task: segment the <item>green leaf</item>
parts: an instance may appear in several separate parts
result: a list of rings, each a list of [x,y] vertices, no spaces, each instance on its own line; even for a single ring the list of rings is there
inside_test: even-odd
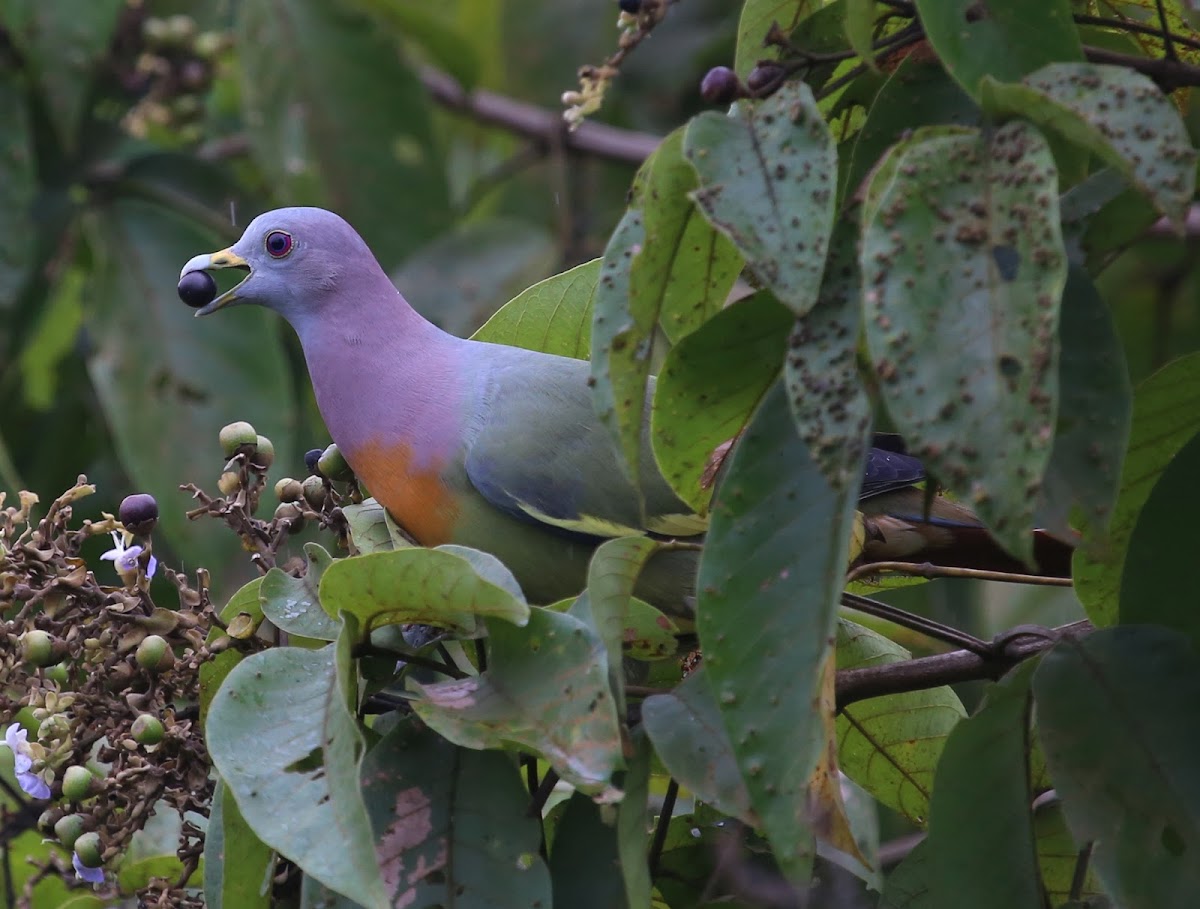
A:
[[[778,375],[792,315],[766,290],[733,304],[670,350],[657,380],[651,416],[651,435],[654,454],[661,472],[678,496],[699,514],[706,514],[711,497],[711,482],[704,483],[706,470],[717,447],[735,438]]]
[[[846,0],[844,13],[845,33],[853,49],[872,70],[878,72],[879,68],[873,47],[876,5],[875,0]]]
[[[519,294],[497,312],[471,337],[475,340],[510,345],[580,359],[587,359],[590,351],[593,297],[599,277],[602,259],[595,259],[535,284]]]
[[[713,507],[712,522],[699,570],[697,624],[708,676],[740,769],[781,869],[797,885],[807,884],[812,864],[812,834],[809,819],[794,807],[804,803],[808,779],[825,744],[817,703],[823,665],[829,651],[847,559],[856,498],[854,489],[832,490],[795,432],[782,382],[771,389],[735,448]]]
[[[31,125],[25,102],[23,82],[15,72],[5,67],[0,69],[0,108],[6,112],[4,129],[0,133],[0,312],[7,310],[13,303],[29,275],[34,259],[35,233],[29,229],[33,203],[37,190],[36,160]]]
[[[476,630],[476,617],[494,616],[521,625],[529,618],[529,607],[509,590],[483,577],[467,559],[457,553],[413,547],[337,560],[326,569],[319,585],[319,601],[326,612],[335,618],[345,612],[357,617],[365,634],[382,625],[402,623],[431,624],[469,634]]]
[[[843,195],[852,196],[877,165],[888,149],[922,126],[949,125],[960,127],[978,126],[982,116],[980,109],[956,82],[952,80],[938,61],[914,54],[904,58],[888,79],[868,109],[865,121],[855,141],[843,188]]]
[[[928,39],[944,66],[973,98],[980,98],[980,80],[989,75],[1003,82],[1013,82],[1047,64],[1059,61],[1083,61],[1083,52],[1068,0],[1011,0],[979,6],[972,0],[916,0],[916,8]]]
[[[842,219],[835,228],[817,303],[811,311],[797,319],[787,343],[783,375],[798,433],[822,473],[835,490],[849,486],[857,491],[862,479],[861,467],[866,436],[871,423],[871,404],[863,388],[858,367],[857,353],[860,325],[861,276],[857,260],[859,229],[852,219]]]
[[[303,549],[307,563],[305,575],[297,578],[274,567],[263,577],[259,591],[263,614],[280,629],[290,634],[325,641],[337,640],[341,624],[322,609],[318,594],[320,582],[326,570],[334,561],[333,557],[317,543],[305,543]]]
[[[644,247],[634,257],[630,274],[630,310],[634,313],[636,325],[648,329],[646,337],[636,339],[637,343],[651,341],[656,321],[674,344],[722,309],[743,262],[731,242],[711,227],[688,194],[697,187],[696,172],[683,156],[684,128],[679,128],[667,136],[641,168],[633,186],[631,207],[642,211],[645,231]]]
[[[412,545],[382,506],[372,497],[359,504],[342,505],[342,510],[347,521],[351,541],[358,554],[367,554],[411,547]]]
[[[932,799],[928,841],[924,854],[930,868],[930,886],[948,905],[959,903],[982,909],[1041,906],[1045,904],[1036,854],[1028,773],[1028,736],[1032,706],[1030,685],[1036,661],[1028,661],[989,689],[984,706],[972,717],[959,723],[950,735],[939,764]]]
[[[960,700],[949,685],[931,689],[893,694],[848,704],[836,717],[839,769],[880,802],[919,825],[927,824],[935,771],[948,736],[965,714]],[[909,651],[885,637],[847,620],[839,620],[837,628],[837,670],[852,669],[899,662],[912,658]]]
[[[33,330],[18,359],[26,403],[34,410],[48,410],[54,405],[61,362],[72,353],[83,318],[83,293],[86,282],[86,271],[78,266],[70,266],[64,270],[51,292]]]
[[[429,98],[416,75],[401,61],[391,40],[368,20],[324,0],[246,0],[238,5],[235,25],[245,126],[255,155],[264,172],[271,176],[277,196],[294,205],[314,204],[337,211],[354,225],[387,270],[449,225],[450,212],[443,160],[433,133]],[[402,210],[380,201],[403,199]]]
[[[617,849],[615,826],[604,821],[601,807],[581,793],[574,792],[569,799],[558,823],[550,856],[550,871],[553,884],[553,905],[590,909],[624,909],[628,904]]]
[[[921,841],[887,877],[879,909],[940,909],[942,903],[935,898],[930,888],[931,866],[928,860],[929,847],[926,841]]]
[[[627,769],[621,776],[619,782],[624,794],[617,808],[617,848],[628,904],[632,907],[648,906],[651,898],[652,883],[647,859],[650,823],[648,802],[652,750],[648,739],[642,730],[632,733],[631,753]]]
[[[78,146],[80,127],[86,104],[93,90],[93,79],[98,65],[108,50],[122,10],[125,6],[124,0],[91,0],[84,5],[44,0],[9,0],[2,14],[9,38],[18,49],[44,99],[61,144],[70,151]]]
[[[87,366],[121,463],[135,487],[155,495],[160,505],[159,529],[176,552],[186,553],[189,564],[216,566],[229,564],[245,555],[235,538],[208,523],[187,520],[190,499],[178,492],[179,485],[217,477],[223,462],[217,440],[220,428],[235,419],[248,421],[273,441],[279,463],[297,462],[292,381],[274,316],[257,307],[246,307],[200,323],[175,293],[180,266],[198,252],[219,248],[219,239],[172,211],[134,199],[117,199],[95,214],[88,233],[98,261],[87,290],[86,328],[91,342]]]
[[[746,0],[742,7],[738,26],[734,69],[742,79],[751,71],[758,60],[778,57],[779,48],[766,48],[763,43],[773,23],[777,22],[786,34],[790,33],[802,19],[810,15],[821,6],[814,0]]]
[[[758,826],[758,820],[750,804],[750,797],[738,767],[730,740],[713,696],[703,664],[669,693],[646,698],[641,706],[645,728],[659,758],[672,776],[701,801],[751,826]]]
[[[214,700],[204,732],[215,767],[231,791],[248,825],[263,842],[300,865],[304,872],[371,909],[388,905],[374,852],[372,835],[358,786],[357,752],[363,745],[335,671],[335,648],[342,645],[331,645],[316,651],[280,647],[250,656],[233,669]],[[348,626],[344,636],[347,640],[355,629]]]
[[[1127,547],[1142,509],[1159,477],[1176,454],[1200,429],[1200,354],[1193,354],[1170,363],[1141,383],[1135,390],[1128,448],[1121,474],[1120,490],[1108,529],[1088,525],[1082,544],[1075,554],[1072,565],[1076,594],[1093,623],[1106,626],[1116,621]]]
[[[809,89],[803,82],[789,81],[764,102],[739,105],[734,115],[727,117],[708,111],[690,122],[684,140],[684,153],[697,172],[701,188],[692,195],[713,226],[730,238],[759,280],[799,317],[815,305],[834,217],[837,174],[836,145]]]
[[[671,659],[679,655],[679,642],[677,636],[681,630],[675,621],[650,604],[635,597],[631,599],[625,618],[622,641],[625,656],[639,661],[655,661]]]
[[[1194,584],[1192,559],[1196,557],[1194,516],[1200,513],[1200,436],[1198,432],[1170,461],[1154,486],[1139,514],[1126,551],[1124,569],[1121,576],[1120,624],[1159,624],[1186,634],[1195,643],[1200,643],[1200,617],[1194,599],[1182,594]]]
[[[514,218],[493,217],[460,224],[420,248],[392,273],[392,280],[418,312],[451,334],[465,336],[476,330],[496,311],[498,304],[553,270],[558,259],[554,238],[547,228]]]
[[[1060,314],[1059,403],[1053,447],[1045,475],[1038,511],[1038,525],[1066,539],[1073,539],[1078,524],[1106,527],[1115,503],[1129,429],[1132,395],[1123,350],[1109,309],[1084,271],[1074,265],[1069,272]]]
[[[1194,756],[1200,748],[1200,717],[1194,708],[1200,697],[1200,661],[1187,637],[1163,628],[1140,626],[1098,630],[1084,639],[1065,639],[1042,658],[1034,682],[1039,734],[1053,781],[1077,845],[1095,841],[1091,862],[1113,901],[1129,909],[1190,905],[1200,888],[1200,864],[1193,860],[1200,851],[1200,781]]]
[[[219,778],[212,795],[212,807],[204,843],[204,893],[206,909],[269,909],[271,902],[270,877],[274,869],[274,854],[254,833],[242,817],[232,793]]]
[[[219,653],[212,659],[203,663],[199,668],[200,710],[201,723],[205,722],[213,699],[227,675],[245,656],[240,650],[231,647]],[[262,581],[261,577],[248,582],[234,594],[220,613],[220,619],[226,626],[240,615],[248,615],[255,628],[263,620],[263,614],[259,594]],[[215,627],[210,630],[206,642],[210,644],[222,635],[220,628]]]
[[[632,278],[633,267],[645,247],[646,239],[642,212],[630,207],[614,231],[606,248],[594,299],[591,342],[591,371],[595,412],[612,434],[623,456],[622,466],[630,477],[640,476],[641,443],[653,345],[654,321],[650,313],[636,309],[633,301]]]
[[[1004,84],[987,77],[984,83],[985,104],[993,111],[1022,117],[1053,131],[1112,165],[1153,202],[1157,210],[1181,226],[1194,193],[1196,155],[1178,110],[1148,77],[1123,66],[1082,63],[1050,64],[1025,77],[1020,83]]]
[[[608,683],[608,662],[603,644],[582,620],[533,606],[524,627],[488,620],[488,670],[479,676],[426,685],[410,682],[421,696],[413,702],[413,709],[425,722],[451,741],[468,748],[497,748],[513,742],[546,758],[565,781],[602,801],[613,801],[621,797],[610,781],[623,760],[617,713]]]
[[[351,5],[370,16],[398,39],[416,42],[439,67],[453,76],[465,90],[470,91],[479,79],[481,66],[478,56],[467,37],[429,9],[401,0],[351,0]]]
[[[461,749],[409,719],[399,722],[367,754],[362,763],[361,784],[374,835],[374,855],[381,868],[388,893],[388,906],[503,907],[550,907],[550,876],[538,853],[540,829],[537,819],[527,816],[528,796],[514,762],[502,753]]]
[[[1055,165],[1046,142],[1033,126],[1015,120],[994,133],[924,136],[918,130],[864,227],[862,249],[866,336],[887,410],[910,447],[949,488],[962,491],[1005,549],[1027,561],[1031,558],[1034,503],[1050,454],[1057,409],[1057,321],[1068,266],[1058,222]]]
[[[1074,843],[1060,804],[1056,801],[1036,808],[1034,815],[1034,831],[1036,839],[1037,855],[1044,886],[1052,906],[1060,906],[1068,900],[1079,859],[1079,850]],[[1104,896],[1093,866],[1089,866],[1080,896],[1087,901]],[[1103,904],[1088,902],[1098,908]]]

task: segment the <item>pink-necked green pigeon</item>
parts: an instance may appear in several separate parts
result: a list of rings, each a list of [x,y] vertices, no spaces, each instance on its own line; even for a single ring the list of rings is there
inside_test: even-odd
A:
[[[192,258],[181,271],[181,293],[186,276],[209,269],[238,268],[250,271],[242,283],[198,309],[201,316],[233,304],[254,303],[274,309],[290,323],[301,341],[319,407],[331,435],[366,488],[416,540],[427,547],[452,542],[492,552],[511,569],[531,602],[553,602],[582,590],[591,553],[603,539],[635,533],[699,539],[707,524],[676,496],[648,457],[644,460],[638,489],[625,477],[614,442],[594,413],[586,361],[455,337],[437,328],[409,306],[355,230],[338,215],[316,208],[286,208],[259,215],[231,248]],[[924,521],[921,492],[912,486],[925,477],[919,462],[903,453],[872,449],[863,488],[863,512],[878,514],[872,558],[908,558],[928,548],[950,547],[958,529],[987,537],[969,511],[939,498],[933,514]],[[697,556],[692,550],[662,552],[649,563],[637,589],[637,594],[674,614],[682,614],[693,594]]]

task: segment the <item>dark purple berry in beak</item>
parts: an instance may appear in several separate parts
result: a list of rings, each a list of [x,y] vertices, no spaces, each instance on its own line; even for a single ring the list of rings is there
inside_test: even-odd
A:
[[[216,283],[212,276],[205,271],[187,273],[180,279],[177,290],[180,298],[185,304],[193,308],[200,308],[211,302],[216,296]]]

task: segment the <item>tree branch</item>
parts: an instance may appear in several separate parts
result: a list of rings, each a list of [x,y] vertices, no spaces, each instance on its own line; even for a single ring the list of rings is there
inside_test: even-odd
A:
[[[1085,57],[1092,62],[1122,66],[1142,73],[1154,81],[1166,94],[1179,88],[1200,85],[1200,67],[1193,66],[1175,59],[1160,59],[1120,53],[1093,46],[1084,46]]]
[[[961,650],[908,660],[838,671],[836,675],[836,702],[838,711],[855,702],[884,695],[927,689],[964,681],[998,679],[1017,664],[1046,650],[1065,637],[1087,635],[1092,629],[1091,623],[1085,620],[1045,630],[1045,635],[1018,628],[1006,633],[1007,642],[1002,638],[991,655],[984,655],[967,650]]]
[[[443,107],[461,112],[482,123],[501,127],[538,143],[547,151],[559,143],[568,150],[623,163],[640,164],[660,143],[661,137],[587,121],[571,132],[560,113],[484,90],[467,93],[454,78],[441,70],[425,67],[418,72],[421,80],[433,99]]]

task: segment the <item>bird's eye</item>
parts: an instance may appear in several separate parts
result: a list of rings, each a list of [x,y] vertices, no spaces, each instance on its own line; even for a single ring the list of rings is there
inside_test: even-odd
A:
[[[292,248],[293,242],[291,237],[287,232],[277,230],[269,233],[265,239],[265,248],[270,255],[275,258],[282,258],[288,255]]]

